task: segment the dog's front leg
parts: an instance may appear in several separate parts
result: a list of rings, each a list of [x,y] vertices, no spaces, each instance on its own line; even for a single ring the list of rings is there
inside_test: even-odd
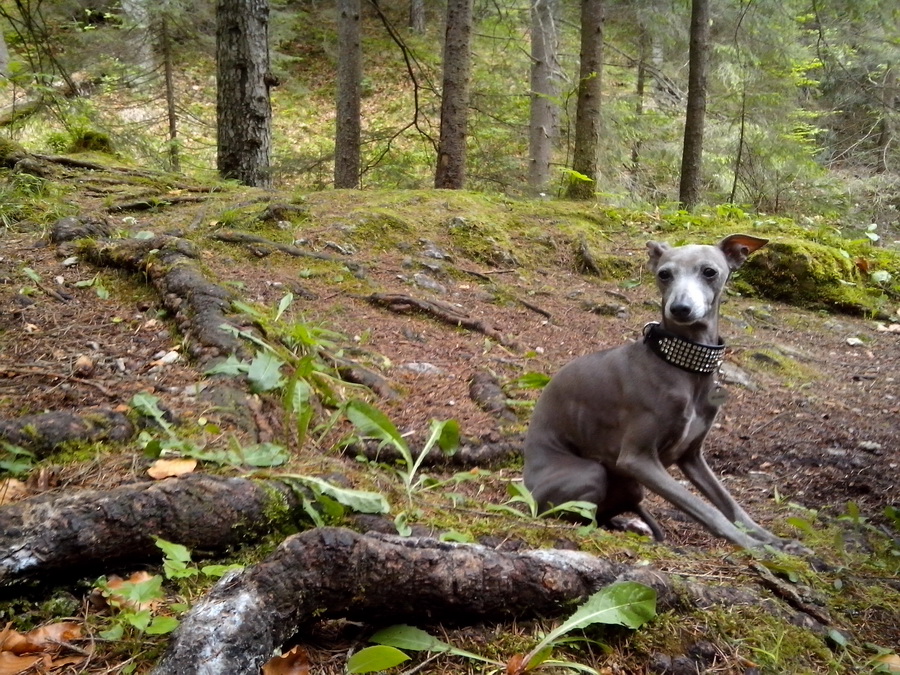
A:
[[[746,530],[753,537],[764,543],[782,545],[788,542],[776,536],[755,522],[752,518],[736,501],[708,466],[699,445],[690,449],[678,463],[679,467],[691,483],[731,522]]]
[[[659,459],[655,445],[644,433],[638,433],[630,438],[626,435],[616,463],[616,470],[638,481],[647,488],[665,499],[717,536],[721,537],[741,547],[748,548],[757,547],[765,543],[741,530],[719,510],[698,497],[673,478],[667,471]],[[652,429],[652,425],[644,428]]]

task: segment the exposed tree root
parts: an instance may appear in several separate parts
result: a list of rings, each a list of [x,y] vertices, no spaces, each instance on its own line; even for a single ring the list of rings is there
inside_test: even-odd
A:
[[[300,504],[291,489],[279,482],[217,477],[204,474],[193,474],[183,477],[124,486],[106,491],[83,491],[69,494],[40,496],[3,507],[0,522],[0,587],[27,580],[84,572],[98,576],[113,566],[160,557],[152,536],[180,543],[199,553],[221,552],[272,533],[278,524],[272,522],[274,512],[288,517]]]
[[[81,254],[95,264],[120,267],[144,273],[159,294],[164,304],[175,316],[180,330],[190,341],[189,352],[203,361],[233,353],[242,354],[242,345],[236,337],[222,329],[222,325],[229,322],[226,316],[232,294],[223,287],[206,279],[194,261],[200,257],[195,245],[185,239],[161,235],[146,239],[129,239],[105,244],[89,241],[80,248]]]
[[[432,448],[422,462],[422,466],[441,466],[463,468],[483,467],[500,465],[521,454],[522,437],[507,437],[506,440],[494,443],[490,442],[481,442],[475,439],[464,439],[455,453],[447,454],[437,447]],[[390,445],[382,446],[373,441],[349,446],[343,451],[347,453],[358,454],[373,462],[393,462],[402,460],[402,455]],[[417,458],[422,450],[412,448],[413,457]]]
[[[810,628],[818,626],[809,616],[795,615],[771,600],[763,600],[751,590],[731,587],[710,587],[686,581],[643,566],[630,567],[574,551],[542,550],[508,553],[477,545],[450,544],[430,539],[406,539],[390,535],[362,535],[340,528],[321,528],[289,537],[265,562],[224,577],[184,618],[153,675],[232,675],[257,673],[278,647],[315,621],[331,618],[345,618],[377,625],[397,622],[463,624],[507,621],[515,618],[548,617],[572,611],[575,603],[616,580],[634,580],[656,588],[660,610],[686,606],[705,607],[717,604],[761,604],[774,613],[784,615]]]
[[[252,245],[260,245],[286,254],[295,257],[303,257],[337,263],[344,265],[353,272],[357,273],[361,272],[361,266],[357,263],[326,254],[305,250],[298,247],[273,241],[260,236],[242,232],[230,231],[220,231],[211,235],[212,239],[223,242]]]
[[[10,443],[33,451],[40,457],[45,456],[66,441],[125,441],[134,435],[135,427],[124,414],[112,410],[100,409],[84,414],[79,414],[63,411],[24,416],[16,419],[0,419],[0,438]]]
[[[481,333],[510,348],[517,348],[517,343],[492,327],[487,321],[476,319],[462,313],[450,306],[401,294],[374,293],[365,299],[373,305],[380,306],[397,313],[405,313],[415,310],[420,311],[448,324],[461,327]]]
[[[474,374],[470,382],[470,397],[484,410],[505,421],[516,421],[517,417],[507,404],[507,398],[495,377],[489,372],[484,369]]]

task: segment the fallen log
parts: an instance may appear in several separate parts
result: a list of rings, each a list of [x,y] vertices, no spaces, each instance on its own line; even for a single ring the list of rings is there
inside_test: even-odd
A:
[[[61,572],[72,576],[83,572],[97,576],[111,567],[160,557],[152,536],[182,544],[201,555],[224,551],[270,534],[273,530],[272,513],[300,516],[299,500],[290,488],[280,482],[218,477],[204,474],[192,474],[178,478],[128,485],[105,491],[90,490],[69,494],[39,496],[0,508],[0,587]]]
[[[793,615],[774,601],[764,600],[750,590],[731,587],[709,587],[674,577],[644,566],[629,567],[576,551],[542,550],[509,553],[478,545],[453,544],[430,539],[406,539],[392,535],[361,535],[342,528],[319,528],[290,537],[267,559],[258,565],[224,576],[184,618],[152,675],[255,675],[279,647],[314,622],[334,617],[376,625],[395,623],[470,625],[486,621],[507,621],[517,618],[550,617],[573,611],[575,604],[599,589],[618,580],[638,581],[655,588],[659,609],[720,604],[761,604],[774,613]],[[795,620],[811,629],[819,625],[806,615]]]

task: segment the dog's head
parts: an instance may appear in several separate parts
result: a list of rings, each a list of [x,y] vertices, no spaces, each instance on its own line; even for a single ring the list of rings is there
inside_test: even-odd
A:
[[[672,247],[667,244],[653,241],[647,243],[651,267],[663,298],[663,310],[666,321],[681,325],[691,325],[701,322],[715,311],[721,292],[731,273],[740,267],[751,253],[765,245],[769,241],[740,233],[725,238],[716,245],[691,245]]]

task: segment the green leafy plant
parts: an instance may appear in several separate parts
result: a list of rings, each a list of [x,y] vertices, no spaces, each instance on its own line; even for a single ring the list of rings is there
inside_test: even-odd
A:
[[[417,456],[413,457],[412,452],[396,427],[384,413],[367,403],[356,399],[347,403],[343,412],[358,431],[361,437],[377,440],[380,446],[391,446],[400,454],[404,468],[396,469],[409,495],[425,483],[425,477],[416,478],[417,473],[428,453],[437,445],[443,453],[452,454],[459,446],[459,424],[454,420],[438,421],[432,419],[429,436],[424,446]]]
[[[326,517],[336,521],[342,519],[346,507],[358,513],[371,514],[384,514],[389,512],[390,508],[384,496],[378,493],[340,487],[319,478],[295,474],[280,474],[275,477],[291,486],[300,499],[304,511],[315,525],[319,527],[324,526]]]
[[[150,635],[161,635],[171,633],[180,623],[175,615],[187,611],[190,606],[184,603],[170,602],[163,586],[165,580],[184,580],[199,576],[218,578],[232,570],[241,569],[241,565],[210,565],[198,567],[192,563],[190,551],[182,545],[154,537],[155,544],[163,553],[163,575],[135,574],[130,580],[114,582],[102,576],[98,581],[97,586],[111,608],[115,610],[108,628],[100,632],[100,636],[109,640],[120,640],[129,629]]]
[[[32,469],[35,457],[33,453],[23,448],[5,441],[0,441],[0,474],[7,473],[13,475],[20,475],[26,473]]]
[[[137,437],[147,457],[155,458],[165,455],[176,455],[227,466],[240,467],[268,468],[282,465],[288,461],[289,453],[286,448],[278,444],[266,442],[257,444],[243,445],[233,435],[228,437],[228,448],[210,448],[178,436],[173,425],[168,421],[160,407],[158,397],[142,392],[132,396],[131,405],[133,410],[153,420],[165,436],[161,438],[145,429]]]
[[[550,658],[556,648],[569,643],[588,640],[585,636],[569,636],[573,632],[595,624],[621,625],[635,630],[656,616],[656,591],[648,586],[634,582],[620,582],[607,587],[590,596],[568,619],[547,634],[525,655],[514,655],[507,664],[453,646],[418,628],[406,625],[396,625],[377,632],[369,639],[378,646],[364,648],[348,661],[347,673],[366,673],[386,669],[408,660],[407,651],[455,655],[492,665],[512,675],[520,675],[543,668],[560,667],[596,674],[596,670],[588,666],[569,661]]]
[[[511,497],[506,503],[498,505],[494,504],[487,506],[488,510],[501,512],[520,518],[528,518],[533,519],[568,514],[572,514],[586,521],[594,521],[596,517],[596,504],[584,501],[569,501],[540,512],[537,501],[522,481],[517,480],[507,483],[507,492]],[[511,505],[513,504],[522,504],[527,508],[525,512]]]

